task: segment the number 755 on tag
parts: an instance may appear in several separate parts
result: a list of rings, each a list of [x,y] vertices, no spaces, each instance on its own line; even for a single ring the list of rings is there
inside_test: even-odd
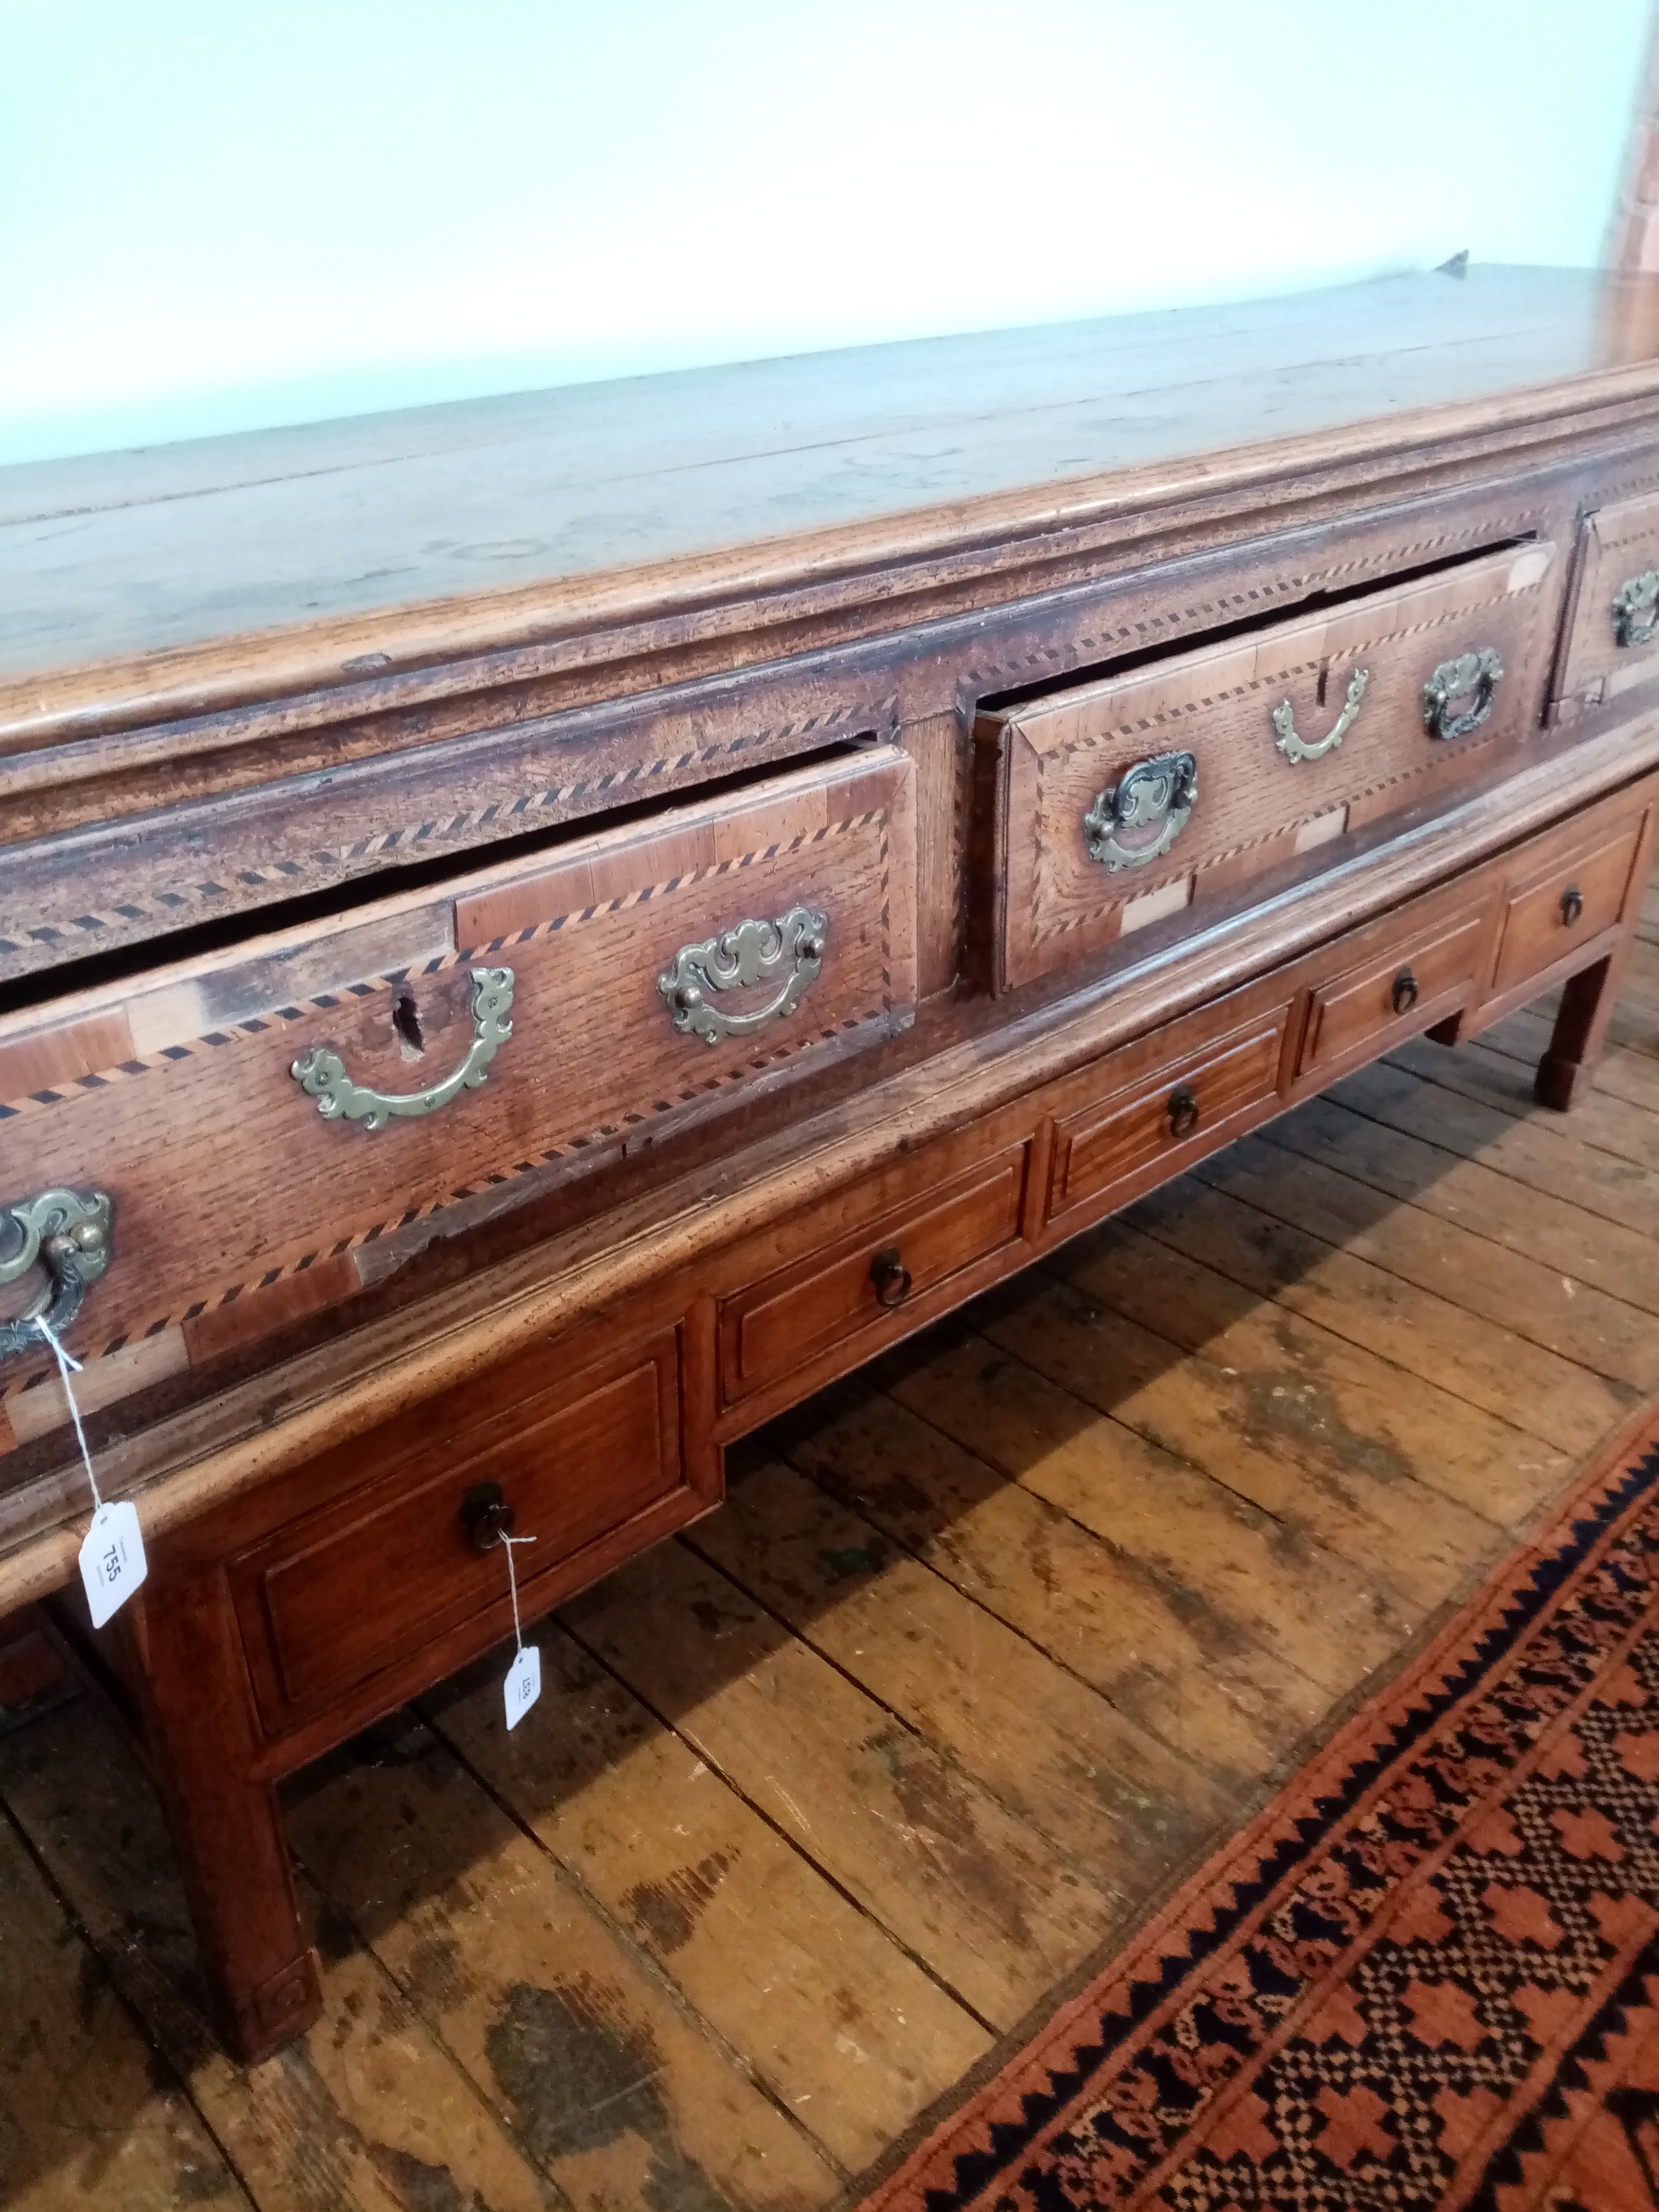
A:
[[[79,1553],[79,1565],[94,1628],[100,1628],[146,1579],[147,1565],[136,1508],[129,1499],[100,1504]]]
[[[532,1646],[520,1647],[510,1667],[503,1685],[506,1726],[510,1731],[538,1699],[541,1688],[541,1674],[538,1648]]]

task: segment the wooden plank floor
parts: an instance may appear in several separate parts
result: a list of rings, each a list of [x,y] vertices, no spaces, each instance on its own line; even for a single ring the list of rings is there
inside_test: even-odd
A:
[[[738,1455],[724,1510],[543,1625],[544,1703],[510,1739],[500,1723],[500,1655],[307,1775],[287,1792],[290,1831],[325,1959],[326,2017],[298,2046],[252,2073],[229,2064],[204,2028],[185,1914],[151,1795],[94,1711],[74,1699],[0,1740],[0,2197],[9,2208],[255,2206],[262,2212],[800,2211],[832,2204],[1069,1980],[1081,1977],[1559,1494],[1607,1431],[1659,1387],[1659,911],[1653,912],[1593,1092],[1570,1118],[1534,1108],[1528,1082],[1548,1024],[1529,1010],[1456,1053],[1416,1043],[1225,1154],[775,1427]]]

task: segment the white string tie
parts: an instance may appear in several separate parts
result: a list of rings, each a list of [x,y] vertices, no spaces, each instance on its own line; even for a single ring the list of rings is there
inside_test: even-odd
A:
[[[45,1316],[33,1316],[33,1324],[49,1344],[56,1358],[64,1389],[96,1510],[101,1511],[102,1503],[71,1379],[71,1372],[82,1372],[82,1363],[69,1352]]]
[[[516,1649],[521,1652],[524,1648],[521,1631],[515,1571],[513,1558],[513,1548],[515,1545],[533,1543],[538,1540],[532,1536],[514,1537],[502,1533],[498,1539],[507,1548],[510,1593],[512,1604]]]

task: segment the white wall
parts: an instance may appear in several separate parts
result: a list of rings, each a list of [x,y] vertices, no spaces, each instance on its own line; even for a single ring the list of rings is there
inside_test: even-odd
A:
[[[1588,264],[1601,258],[1644,44],[1649,0],[0,0],[0,459],[28,459],[668,367],[1291,289],[1433,264],[1466,246],[1479,258]]]

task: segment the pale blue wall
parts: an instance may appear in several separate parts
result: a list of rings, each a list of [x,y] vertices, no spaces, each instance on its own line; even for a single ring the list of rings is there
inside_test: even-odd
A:
[[[0,459],[79,451],[665,367],[1281,289],[1432,264],[1465,246],[1479,258],[1589,264],[1601,254],[1645,36],[1648,0],[0,0]]]

